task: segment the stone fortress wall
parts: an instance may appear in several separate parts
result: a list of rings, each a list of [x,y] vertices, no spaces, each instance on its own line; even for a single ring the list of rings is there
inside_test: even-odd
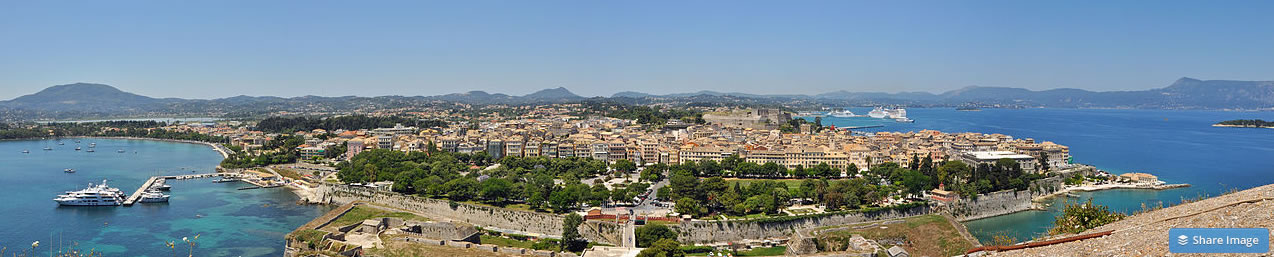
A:
[[[342,204],[358,201],[364,201],[390,207],[404,209],[424,215],[430,219],[461,222],[483,227],[520,231],[538,234],[533,236],[549,237],[558,238],[562,233],[563,217],[559,215],[531,212],[453,202],[406,195],[385,191],[379,191],[373,189],[324,183],[315,190],[317,198],[332,204]]]

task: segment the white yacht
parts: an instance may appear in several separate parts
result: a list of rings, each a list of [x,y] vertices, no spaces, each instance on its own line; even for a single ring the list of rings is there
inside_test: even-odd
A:
[[[68,173],[74,173],[77,171],[74,169],[68,168],[63,170],[65,171],[63,172]]]
[[[77,191],[69,191],[62,195],[59,195],[53,199],[61,205],[72,206],[116,206],[121,205],[124,197],[123,193],[119,189],[108,187],[105,180],[101,184],[95,185],[90,183],[88,188]]]
[[[30,153],[29,150],[25,150],[25,149],[21,152],[25,154]]]
[[[143,203],[151,203],[168,202],[170,196],[157,191],[151,191],[147,191],[142,193],[139,201]]]
[[[166,184],[164,180],[159,180],[152,184],[148,190],[149,191],[167,191],[171,189],[170,185]]]

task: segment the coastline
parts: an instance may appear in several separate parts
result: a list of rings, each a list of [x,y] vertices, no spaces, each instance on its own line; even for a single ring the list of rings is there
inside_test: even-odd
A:
[[[1051,198],[1064,195],[1073,192],[1089,192],[1119,189],[1134,189],[1157,190],[1165,190],[1179,188],[1190,187],[1190,184],[1163,184],[1159,185],[1141,184],[1104,184],[1102,185],[1069,186],[1054,192],[1036,197],[1032,201],[1037,202],[1041,202]]]
[[[1261,128],[1274,129],[1274,127],[1266,126],[1259,126],[1239,125],[1235,125],[1217,124],[1213,124],[1212,127],[1218,127],[1239,128]]]
[[[1106,184],[1104,185],[1072,186],[1050,193],[1032,197],[1030,207],[1012,211],[990,215],[985,215],[960,218],[959,222],[966,222],[1006,215],[1028,211],[1047,211],[1047,206],[1043,203],[1054,197],[1064,196],[1073,192],[1090,192],[1121,189],[1164,190],[1188,187],[1192,185],[1186,184],[1166,184],[1160,185],[1138,184]]]
[[[177,143],[199,144],[206,145],[212,148],[217,152],[225,159],[229,158],[229,151],[219,144],[215,143],[199,141],[170,139],[135,137],[120,137],[98,136],[69,136],[63,138],[90,138],[113,139],[136,140],[146,140],[166,142]]]

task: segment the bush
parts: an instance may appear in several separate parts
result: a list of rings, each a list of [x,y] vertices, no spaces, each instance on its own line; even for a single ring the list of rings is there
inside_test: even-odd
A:
[[[1054,223],[1054,227],[1049,230],[1049,234],[1053,235],[1073,233],[1078,233],[1120,220],[1127,216],[1121,213],[1110,211],[1107,206],[1098,205],[1094,205],[1091,198],[1084,203],[1072,203],[1068,202],[1063,210],[1062,215],[1056,217]]]

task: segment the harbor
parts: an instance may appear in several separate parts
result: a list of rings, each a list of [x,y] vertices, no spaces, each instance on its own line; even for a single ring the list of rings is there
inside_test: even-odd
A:
[[[173,176],[152,176],[127,198],[122,203],[123,206],[131,206],[136,203],[138,203],[149,188],[163,183],[167,180],[177,180],[198,179],[215,177],[230,178],[240,179],[241,181],[252,183],[251,180],[242,180],[240,178],[245,177],[245,175],[233,173],[206,173],[202,174],[181,175]]]

